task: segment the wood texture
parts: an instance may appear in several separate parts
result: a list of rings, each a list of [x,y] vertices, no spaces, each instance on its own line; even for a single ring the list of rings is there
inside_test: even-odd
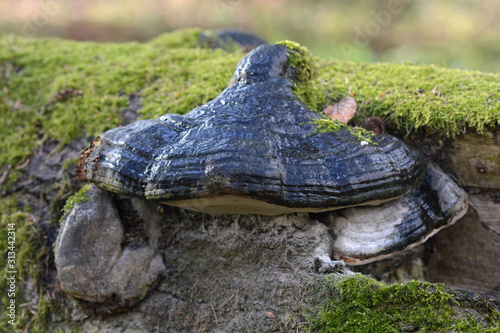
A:
[[[449,147],[442,150],[443,156],[443,166],[452,171],[469,194],[470,204],[469,212],[453,226],[442,231],[432,238],[429,243],[432,253],[429,257],[428,268],[428,278],[433,281],[443,282],[461,289],[481,291],[500,302],[500,141],[500,129],[480,135],[469,133],[456,138]]]
[[[450,168],[454,170],[460,181],[465,187],[476,187],[482,189],[493,189],[500,190],[500,128],[493,132],[487,132],[482,135],[470,133],[457,137],[453,142],[451,147],[444,149],[445,162]]]

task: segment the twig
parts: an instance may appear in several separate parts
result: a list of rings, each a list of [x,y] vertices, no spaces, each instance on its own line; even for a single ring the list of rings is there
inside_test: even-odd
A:
[[[10,163],[8,166],[7,164],[6,170],[5,170],[0,178],[0,186],[2,186],[6,179],[10,170],[12,167],[12,166]]]
[[[210,305],[212,309],[215,319],[217,326],[218,324],[218,320],[215,309],[214,308],[212,303],[210,303]]]

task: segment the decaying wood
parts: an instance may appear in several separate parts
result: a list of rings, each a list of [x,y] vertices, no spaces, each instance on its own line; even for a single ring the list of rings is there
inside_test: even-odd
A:
[[[370,264],[357,270],[376,277],[390,283],[412,279],[424,279],[436,282],[441,282],[465,291],[481,291],[488,297],[493,297],[500,303],[500,140],[500,128],[482,135],[470,133],[450,139],[432,136],[427,138],[413,137],[412,141],[429,156],[431,160],[435,161],[458,181],[468,193],[470,204],[468,213],[454,225],[441,231],[426,242],[421,248],[417,248],[413,251],[405,251],[401,255],[382,262]]]
[[[443,157],[442,162],[448,169],[452,171],[467,191],[470,199],[471,207],[465,217],[457,222],[453,227],[442,231],[429,241],[433,252],[429,257],[428,274],[431,280],[443,282],[461,289],[481,291],[500,300],[500,145],[500,128],[495,131],[488,132],[483,135],[469,133],[455,138],[450,147],[443,149]]]
[[[451,147],[444,150],[445,157],[445,161],[457,175],[461,183],[466,187],[473,187],[481,189],[493,189],[500,190],[500,128],[493,132],[487,132],[482,135],[471,133],[466,134],[456,138]]]
[[[470,193],[470,199],[471,203],[475,208],[481,221],[483,226],[488,229],[493,231],[500,235],[500,191],[485,191],[475,194]],[[499,266],[500,268],[500,261]]]
[[[500,299],[500,261],[499,257],[500,249],[500,234],[484,227],[479,214],[474,208],[470,208],[468,214],[456,223],[453,227],[443,230],[428,241],[432,248],[432,252],[429,257],[428,272],[428,278],[432,281],[439,281],[463,290],[472,291],[480,291],[498,300]]]

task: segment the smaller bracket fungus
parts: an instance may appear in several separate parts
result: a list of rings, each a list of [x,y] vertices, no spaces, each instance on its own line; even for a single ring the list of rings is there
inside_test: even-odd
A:
[[[128,126],[113,129],[101,135],[81,157],[80,177],[88,180],[105,190],[138,197],[209,214],[251,214],[276,215],[297,212],[324,212],[336,210],[331,216],[335,255],[351,264],[370,262],[422,242],[440,229],[451,224],[464,214],[467,208],[467,196],[453,181],[436,167],[430,166],[420,152],[393,136],[375,134],[371,142],[361,142],[346,131],[317,133],[314,121],[324,117],[318,112],[312,111],[295,94],[294,89],[311,78],[310,64],[297,58],[303,56],[300,51],[288,49],[285,45],[264,44],[253,50],[239,62],[229,86],[218,97],[184,115],[167,114],[157,119],[139,121]]]
[[[392,201],[376,206],[367,206],[345,209],[333,212],[329,215],[327,224],[331,226],[335,239],[333,249],[335,257],[351,265],[357,265],[364,264],[385,258],[399,251],[411,248],[422,243],[442,229],[453,224],[466,213],[468,205],[466,193],[447,175],[435,165],[430,164],[424,181],[405,195]]]

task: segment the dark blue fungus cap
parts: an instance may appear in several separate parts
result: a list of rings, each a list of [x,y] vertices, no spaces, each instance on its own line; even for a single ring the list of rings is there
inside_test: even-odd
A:
[[[282,45],[264,44],[247,54],[237,66],[230,84],[218,97],[184,115],[166,114],[157,119],[139,121],[125,127],[116,128],[102,134],[82,156],[84,178],[109,191],[135,196],[210,214],[258,214],[275,215],[293,212],[320,212],[361,205],[374,205],[400,197],[420,185],[425,178],[427,163],[418,151],[391,135],[374,135],[373,144],[362,145],[359,140],[345,131],[317,133],[311,121],[323,117],[320,113],[310,110],[293,92],[297,71],[289,62],[293,51]]]

